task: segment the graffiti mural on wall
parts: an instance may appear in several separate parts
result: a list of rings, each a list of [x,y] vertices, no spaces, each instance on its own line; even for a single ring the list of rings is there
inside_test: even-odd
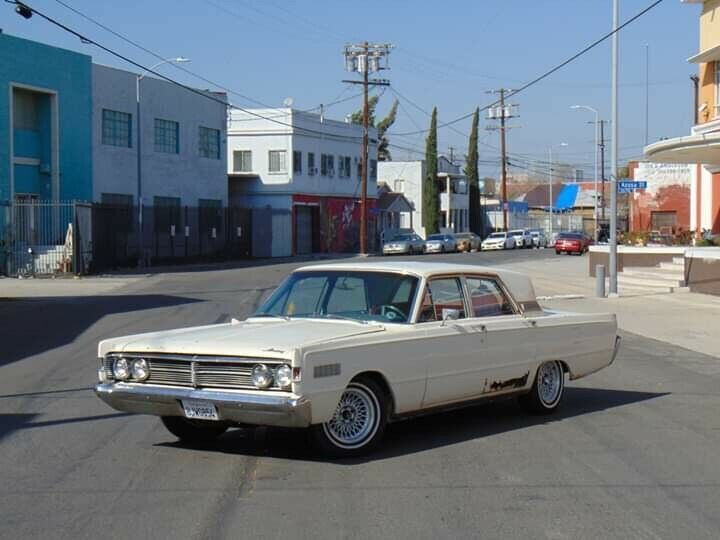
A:
[[[304,195],[294,195],[294,201],[319,205],[319,248],[321,252],[333,252],[338,253],[359,251],[359,246],[361,207],[359,199],[351,198],[319,197]],[[376,201],[371,198],[368,202],[368,238],[370,242],[370,248],[374,250],[375,221],[374,210]]]

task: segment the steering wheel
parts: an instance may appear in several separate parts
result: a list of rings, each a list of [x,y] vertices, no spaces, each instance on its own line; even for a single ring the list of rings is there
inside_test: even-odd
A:
[[[407,315],[403,311],[396,307],[392,305],[382,305],[380,308],[380,315],[388,320],[393,321],[398,318],[405,320],[407,319]]]

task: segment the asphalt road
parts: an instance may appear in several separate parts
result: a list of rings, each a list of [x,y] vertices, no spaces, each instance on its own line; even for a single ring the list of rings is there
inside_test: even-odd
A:
[[[209,447],[193,448],[176,443],[155,418],[114,412],[97,399],[90,389],[96,380],[96,343],[104,337],[219,321],[246,316],[297,263],[210,271],[181,272],[140,279],[124,289],[105,296],[0,301],[0,538],[547,538],[720,538],[720,360],[629,334],[613,367],[569,385],[562,410],[552,417],[528,417],[510,400],[391,425],[380,451],[360,461],[331,462],[314,456],[301,431],[268,429],[230,431]],[[510,260],[555,257],[551,251],[452,255],[444,258],[495,264]]]

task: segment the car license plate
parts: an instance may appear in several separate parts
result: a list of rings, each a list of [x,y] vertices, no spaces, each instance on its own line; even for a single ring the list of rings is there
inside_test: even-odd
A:
[[[218,421],[219,419],[215,405],[211,401],[195,400],[181,400],[186,418]]]

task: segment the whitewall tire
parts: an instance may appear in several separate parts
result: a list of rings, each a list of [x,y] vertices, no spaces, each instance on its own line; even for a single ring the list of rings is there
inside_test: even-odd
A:
[[[557,410],[561,402],[564,392],[564,382],[565,376],[562,363],[558,361],[549,361],[541,364],[538,368],[534,382],[529,393],[521,396],[521,402],[530,412],[538,414],[550,414]]]

